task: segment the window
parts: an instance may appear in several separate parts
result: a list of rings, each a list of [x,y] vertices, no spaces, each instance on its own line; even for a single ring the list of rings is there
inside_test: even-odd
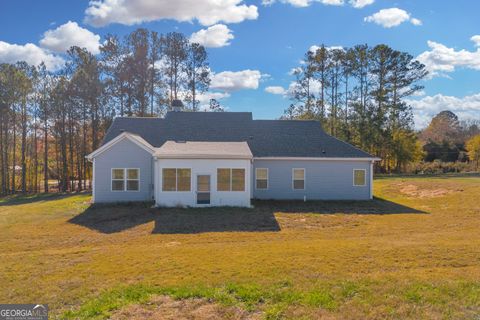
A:
[[[111,178],[112,183],[111,187],[112,191],[139,191],[139,184],[140,178],[139,173],[139,169],[133,168],[113,168],[112,171],[112,180]]]
[[[245,169],[240,169],[218,168],[217,171],[217,191],[245,191]]]
[[[245,191],[245,169],[232,169],[232,191]]]
[[[126,187],[127,191],[138,191],[139,189],[139,169],[126,169],[127,173]]]
[[[124,169],[112,169],[112,191],[124,191]]]
[[[230,187],[231,187],[230,183],[231,175],[230,177],[231,172],[230,169],[217,169],[217,191],[230,191]]]
[[[191,169],[187,168],[162,168],[162,191],[191,191]]]
[[[366,184],[366,170],[364,169],[354,169],[353,174],[354,186],[365,186]]]
[[[268,189],[268,169],[266,168],[256,168],[256,189]]]
[[[304,190],[305,188],[305,169],[301,168],[302,169],[293,169],[293,189],[296,190]]]
[[[189,169],[177,169],[177,191],[190,191],[191,189],[191,170]]]

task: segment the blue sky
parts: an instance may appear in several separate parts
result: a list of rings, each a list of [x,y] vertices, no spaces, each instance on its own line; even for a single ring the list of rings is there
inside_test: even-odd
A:
[[[53,69],[61,63],[65,48],[74,44],[96,49],[106,33],[127,34],[139,26],[160,32],[180,31],[201,41],[207,46],[211,68],[215,73],[212,92],[230,111],[252,111],[255,118],[278,118],[290,102],[284,93],[293,79],[288,72],[298,65],[306,51],[313,45],[341,46],[346,47],[364,43],[372,45],[384,43],[418,57],[431,71],[431,76],[424,81],[425,89],[422,95],[410,98],[410,102],[414,108],[416,127],[422,127],[434,113],[448,108],[463,118],[480,118],[480,24],[478,20],[480,1],[464,0],[397,1],[379,0],[269,0],[250,1],[230,0],[223,1],[205,0],[122,0],[76,1],[0,0],[0,62],[12,62],[22,59],[32,63],[48,58]]]

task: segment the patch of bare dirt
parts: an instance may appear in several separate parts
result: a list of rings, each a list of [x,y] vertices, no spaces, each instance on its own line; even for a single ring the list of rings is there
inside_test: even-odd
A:
[[[138,320],[142,319],[181,320],[221,320],[225,319],[234,320],[257,320],[261,318],[259,313],[250,313],[237,307],[227,307],[211,302],[206,299],[195,298],[191,299],[176,300],[167,296],[156,296],[147,304],[137,304],[128,306],[120,310],[113,315],[110,319],[117,320]]]
[[[399,185],[400,188],[399,191],[404,194],[410,197],[421,198],[432,198],[441,197],[451,193],[456,192],[463,191],[461,190],[454,190],[442,188],[428,189],[424,189],[419,187],[419,186],[411,184],[407,184],[409,185]]]

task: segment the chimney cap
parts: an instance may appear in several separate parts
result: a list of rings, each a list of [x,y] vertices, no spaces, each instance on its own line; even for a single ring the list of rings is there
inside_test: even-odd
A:
[[[181,111],[183,109],[183,105],[182,101],[178,99],[174,99],[171,104],[173,112],[174,111]]]

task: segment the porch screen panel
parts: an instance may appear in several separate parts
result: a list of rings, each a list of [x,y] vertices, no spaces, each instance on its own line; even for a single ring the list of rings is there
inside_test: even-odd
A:
[[[232,191],[245,191],[245,169],[232,169]]]
[[[177,169],[177,191],[191,191],[191,169]]]
[[[176,191],[176,169],[174,168],[164,168],[162,171],[162,191]]]
[[[223,169],[217,169],[217,190],[220,191],[230,191],[231,184],[231,170],[222,168]]]

